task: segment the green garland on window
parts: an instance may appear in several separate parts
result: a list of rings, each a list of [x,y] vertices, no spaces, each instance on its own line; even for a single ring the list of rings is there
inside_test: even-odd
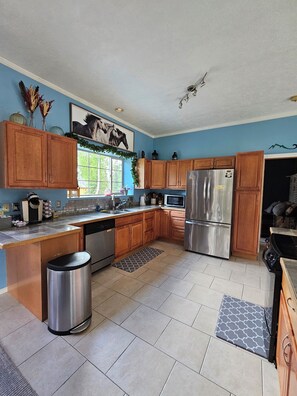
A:
[[[79,145],[90,150],[94,152],[100,153],[110,153],[118,156],[122,158],[127,159],[131,158],[131,172],[134,184],[137,186],[139,185],[139,178],[137,170],[137,154],[134,152],[127,152],[112,146],[101,144],[99,145],[91,143],[87,140],[73,133],[65,133],[65,136],[75,139]]]

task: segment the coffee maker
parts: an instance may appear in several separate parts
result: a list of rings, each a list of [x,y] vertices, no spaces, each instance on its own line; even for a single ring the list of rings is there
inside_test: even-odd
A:
[[[38,196],[38,195],[33,192],[30,192],[27,196],[27,198],[22,200],[22,210],[23,220],[31,224],[35,224],[40,222],[42,221],[43,209],[43,202]]]

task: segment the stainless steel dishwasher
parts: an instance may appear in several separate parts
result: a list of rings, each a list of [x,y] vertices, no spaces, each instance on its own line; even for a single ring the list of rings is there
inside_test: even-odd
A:
[[[84,225],[85,245],[85,249],[91,254],[91,271],[92,273],[112,263],[114,259],[115,255],[115,219],[110,219]]]

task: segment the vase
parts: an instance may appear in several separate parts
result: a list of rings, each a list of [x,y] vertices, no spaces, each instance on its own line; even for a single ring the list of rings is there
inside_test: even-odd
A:
[[[34,128],[34,113],[32,112],[30,112],[29,120],[28,122],[28,126]]]
[[[46,131],[46,117],[43,117],[42,120],[42,130],[45,131]]]

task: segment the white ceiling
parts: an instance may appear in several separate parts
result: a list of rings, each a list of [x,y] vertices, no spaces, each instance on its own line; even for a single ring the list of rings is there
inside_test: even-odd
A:
[[[30,72],[114,116],[119,116],[114,110],[118,105],[126,110],[119,117],[131,125],[154,136],[158,136],[233,124],[297,114],[297,104],[289,101],[289,97],[297,94],[297,0],[262,0],[258,1],[236,0],[66,0],[37,1],[0,0],[0,56]],[[187,86],[196,82],[207,71],[206,86],[181,109],[177,108],[179,100],[185,93]]]

